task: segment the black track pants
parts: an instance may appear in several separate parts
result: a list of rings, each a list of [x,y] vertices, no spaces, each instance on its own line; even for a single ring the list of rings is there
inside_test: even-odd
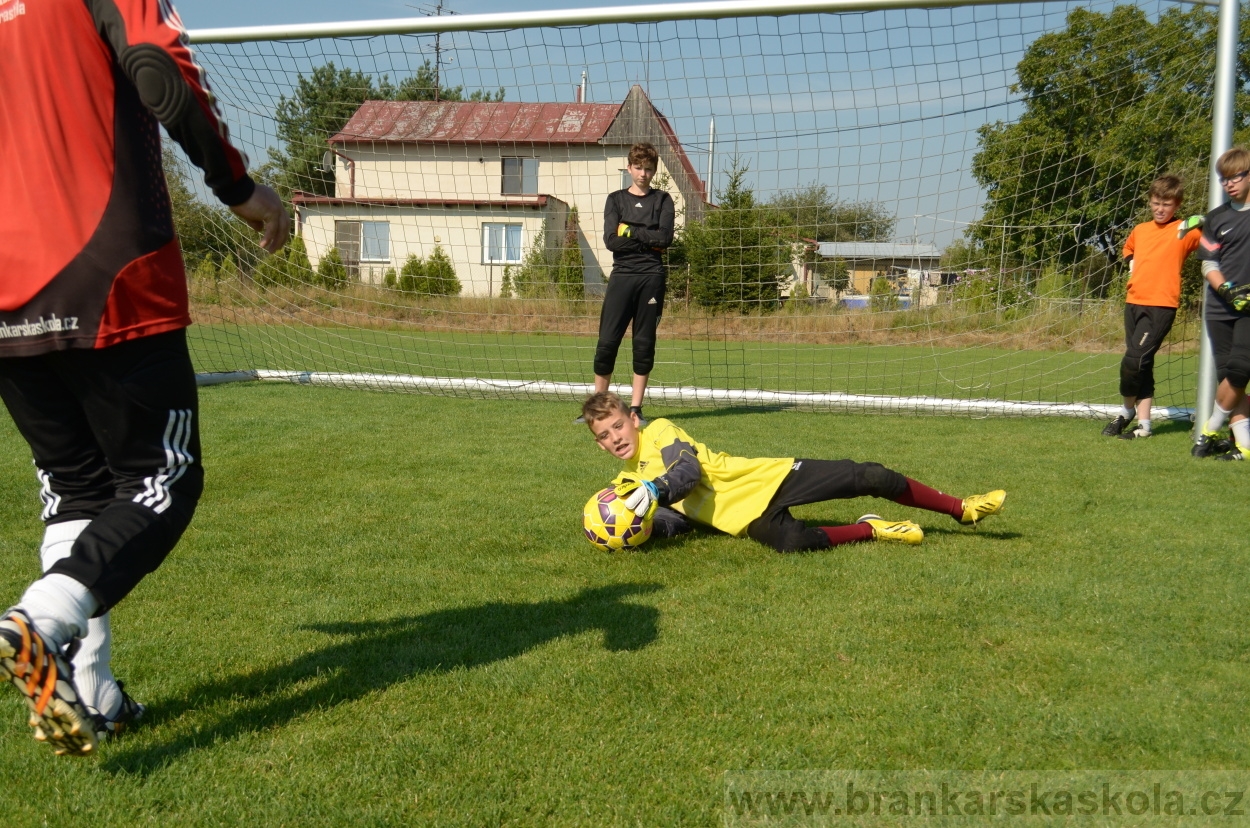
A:
[[[611,375],[614,371],[618,351],[627,328],[633,322],[633,373],[640,375],[649,375],[654,365],[657,326],[662,315],[666,289],[666,276],[661,273],[649,275],[615,274],[609,279],[601,312],[598,342],[594,359],[594,374],[601,376]]]
[[[0,396],[32,451],[41,487],[44,521],[49,524],[86,519],[91,521],[74,545],[71,553],[48,571],[70,576],[88,587],[101,604],[101,614],[117,603],[164,560],[189,524],[203,488],[198,421],[197,389],[184,331],[178,330],[95,350],[75,349],[33,356],[0,358]]]

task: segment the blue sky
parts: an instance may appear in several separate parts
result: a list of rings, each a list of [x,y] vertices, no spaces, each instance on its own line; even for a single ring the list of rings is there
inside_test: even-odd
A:
[[[640,83],[673,124],[701,176],[714,162],[716,191],[724,185],[726,171],[735,155],[751,167],[748,182],[762,196],[809,184],[824,184],[841,200],[878,202],[898,218],[897,239],[946,245],[979,215],[983,193],[970,174],[978,125],[1018,113],[1009,89],[1022,50],[1040,33],[1062,27],[1071,2],[1024,5],[578,27],[442,36],[447,82],[470,90],[503,88],[511,101],[568,101],[583,68],[590,70],[592,102],[619,102],[633,83]],[[249,154],[260,162],[272,140],[272,114],[278,95],[289,95],[295,77],[328,60],[397,81],[433,52],[431,35],[383,41],[334,41],[225,47],[206,44],[199,51],[239,136],[251,134]],[[188,29],[418,17],[434,4],[400,0],[355,0],[349,4],[325,0],[183,0],[176,4]],[[446,7],[459,14],[586,8],[587,0],[448,0]],[[707,135],[713,117],[718,137],[712,160]],[[1107,8],[1108,0],[1092,0],[1095,7]],[[251,71],[233,70],[244,59]]]

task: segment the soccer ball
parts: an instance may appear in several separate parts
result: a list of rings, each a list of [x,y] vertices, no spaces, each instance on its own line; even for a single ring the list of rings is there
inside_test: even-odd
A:
[[[584,532],[590,543],[597,548],[608,552],[639,547],[651,536],[652,522],[637,515],[625,505],[624,500],[618,496],[610,486],[598,492],[589,499],[584,508],[583,517]]]

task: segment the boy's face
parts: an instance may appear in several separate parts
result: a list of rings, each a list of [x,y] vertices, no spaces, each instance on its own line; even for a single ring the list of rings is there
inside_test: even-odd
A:
[[[1250,173],[1243,171],[1220,179],[1225,192],[1231,200],[1241,203],[1245,203],[1250,192]]]
[[[644,164],[629,163],[628,170],[634,187],[641,190],[648,190],[650,187],[650,183],[656,172],[655,166]]]
[[[615,412],[606,417],[590,421],[588,424],[594,437],[600,448],[623,460],[631,460],[637,452],[639,443],[639,421],[634,413]]]
[[[1154,221],[1161,225],[1166,224],[1171,221],[1179,207],[1179,201],[1175,199],[1162,199],[1156,196],[1151,196],[1149,200],[1149,205]]]

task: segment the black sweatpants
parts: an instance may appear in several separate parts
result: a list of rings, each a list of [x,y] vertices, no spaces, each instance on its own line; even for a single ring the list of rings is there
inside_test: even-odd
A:
[[[646,275],[614,274],[608,281],[600,316],[599,336],[594,359],[594,374],[606,377],[614,372],[617,355],[626,330],[633,321],[633,373],[640,375],[649,375],[654,365],[657,329],[662,313],[666,290],[666,275],[662,273]]]
[[[109,610],[165,559],[189,524],[203,488],[195,378],[183,329],[93,350],[74,349],[33,356],[0,358],[0,395],[32,452],[41,486],[44,522],[51,524],[84,519],[92,521],[75,542],[69,557],[59,560],[48,572],[68,575],[86,586],[101,605],[98,615]]]
[[[1126,351],[1121,366],[1120,393],[1121,397],[1152,398],[1155,391],[1154,358],[1172,327],[1177,313],[1175,308],[1136,305],[1129,303],[1125,305],[1124,320]]]

